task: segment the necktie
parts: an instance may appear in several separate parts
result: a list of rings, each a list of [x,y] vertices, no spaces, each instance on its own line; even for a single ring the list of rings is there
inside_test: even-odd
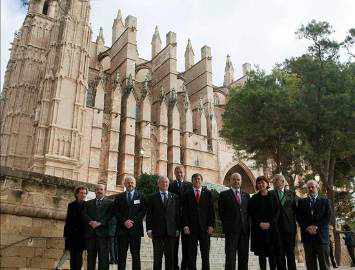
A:
[[[163,194],[163,204],[166,204],[167,200],[167,196],[166,192],[161,193]]]
[[[241,204],[241,200],[240,193],[237,189],[235,195],[236,196],[236,200],[239,205]]]
[[[195,190],[195,197],[198,204],[200,197],[200,192],[197,188],[197,190]]]
[[[129,192],[128,195],[128,199],[130,204],[132,201],[132,196],[133,198],[132,193],[133,192]]]
[[[315,197],[312,196],[310,199],[310,207],[313,208],[315,203]]]
[[[284,206],[285,202],[285,195],[283,191],[278,191],[279,198],[282,206]]]
[[[98,207],[100,207],[102,202],[102,199],[97,199],[96,203]]]

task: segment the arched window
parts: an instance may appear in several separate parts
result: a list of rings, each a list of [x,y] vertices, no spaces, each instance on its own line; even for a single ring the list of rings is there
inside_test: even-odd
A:
[[[43,9],[42,14],[47,15],[48,15],[49,5],[49,1],[48,0],[46,1],[45,2],[43,6]]]

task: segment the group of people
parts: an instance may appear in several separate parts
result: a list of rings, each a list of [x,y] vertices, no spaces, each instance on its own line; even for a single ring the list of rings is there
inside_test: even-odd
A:
[[[141,246],[141,238],[144,234],[143,221],[145,217],[147,235],[153,240],[153,270],[162,270],[162,259],[164,255],[166,270],[196,270],[197,249],[199,245],[202,262],[202,270],[210,269],[210,239],[215,227],[215,212],[211,191],[202,186],[203,178],[201,174],[192,174],[191,182],[186,181],[184,167],[179,166],[174,169],[175,179],[171,184],[166,176],[159,176],[157,183],[159,191],[146,198],[136,188],[135,177],[127,176],[124,181],[125,191],[113,199],[105,198],[105,185],[97,185],[95,192],[97,198],[84,202],[87,191],[86,187],[78,187],[75,191],[76,200],[68,205],[68,210],[64,233],[66,249],[70,251],[70,261],[71,269],[81,269],[83,250],[87,249],[87,270],[94,270],[98,259],[98,270],[109,270],[110,256],[110,247],[117,258],[118,270],[126,269],[127,252],[129,247],[132,258],[132,270],[141,270],[140,250]],[[328,200],[318,195],[318,183],[312,180],[307,182],[308,197],[298,199],[293,191],[285,189],[285,178],[281,175],[274,175],[273,180],[274,189],[269,191],[269,179],[260,175],[256,180],[257,193],[252,196],[242,190],[242,176],[235,172],[230,179],[230,189],[221,192],[218,199],[218,212],[225,237],[225,270],[235,270],[238,263],[238,270],[248,269],[249,250],[259,257],[260,270],[266,269],[267,261],[271,270],[275,269],[296,270],[295,255],[296,219],[300,226],[305,252],[306,269],[329,269],[329,234],[330,208]],[[117,229],[112,233],[109,226],[113,218],[117,221]],[[179,265],[178,254],[180,241],[182,246],[182,259]]]

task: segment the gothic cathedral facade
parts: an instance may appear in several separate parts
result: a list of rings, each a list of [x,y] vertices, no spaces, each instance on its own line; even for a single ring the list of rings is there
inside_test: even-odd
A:
[[[92,42],[92,32],[89,21],[90,11],[90,1],[74,0],[30,0],[27,15],[21,28],[15,35],[5,76],[0,105],[1,142],[0,161],[1,166],[30,171],[93,183],[104,183],[110,191],[120,191],[122,180],[126,174],[138,176],[142,173],[161,174],[172,178],[175,166],[184,165],[188,179],[195,172],[201,173],[207,182],[225,184],[231,172],[239,172],[249,181],[244,181],[247,189],[252,190],[257,172],[253,167],[253,162],[239,160],[232,148],[219,134],[222,124],[222,114],[231,86],[244,83],[250,64],[243,64],[243,77],[234,81],[234,70],[229,55],[227,59],[223,86],[215,86],[212,82],[212,61],[211,48],[207,46],[201,48],[199,60],[195,60],[195,55],[189,39],[185,53],[185,71],[177,71],[177,45],[175,32],[168,32],[163,45],[158,28],[154,32],[151,44],[151,60],[140,58],[137,46],[137,19],[129,14],[124,21],[119,10],[112,27],[112,43],[110,47],[105,46],[102,28],[96,40]]]

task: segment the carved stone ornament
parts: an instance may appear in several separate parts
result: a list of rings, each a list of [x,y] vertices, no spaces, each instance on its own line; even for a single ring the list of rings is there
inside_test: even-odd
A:
[[[166,96],[165,90],[163,86],[161,86],[160,90],[159,99],[162,101],[164,101]]]
[[[150,79],[150,76],[147,74],[144,79],[143,83],[142,92],[141,100],[144,100],[147,95],[149,91],[149,87],[148,87]]]
[[[172,106],[173,105],[176,103],[177,99],[177,93],[175,89],[176,88],[172,88],[169,94],[169,102]]]
[[[132,75],[131,73],[127,79],[126,86],[126,94],[128,95],[133,91],[134,87],[134,82],[132,76]]]
[[[209,118],[212,120],[214,116],[214,107],[212,102],[210,102],[208,103],[209,111]]]
[[[189,108],[190,106],[190,104],[189,98],[187,92],[185,92],[184,95],[184,107],[186,112]]]
[[[202,97],[200,97],[198,107],[199,112],[202,113],[204,110],[204,106],[203,108],[204,104],[203,106],[203,101]]]
[[[120,86],[120,74],[118,70],[113,81],[114,88],[116,88],[119,84]]]

